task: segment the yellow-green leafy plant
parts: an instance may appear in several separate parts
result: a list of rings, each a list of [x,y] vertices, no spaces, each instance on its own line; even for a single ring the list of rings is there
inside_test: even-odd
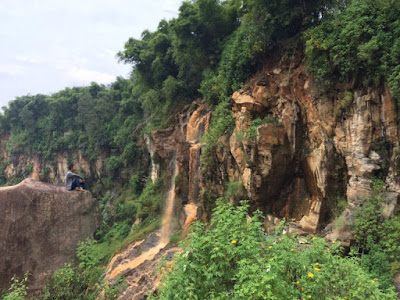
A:
[[[396,299],[396,294],[393,287],[382,289],[378,278],[373,277],[363,269],[359,257],[343,257],[340,245],[336,242],[328,243],[324,239],[310,236],[301,238],[288,234],[266,235],[262,229],[261,212],[256,212],[249,216],[249,205],[246,201],[236,208],[231,204],[220,201],[214,211],[210,224],[195,223],[191,234],[181,244],[182,252],[175,257],[173,263],[164,269],[164,275],[157,298],[162,299],[254,299],[284,300],[289,299],[318,299],[322,300],[333,299]]]

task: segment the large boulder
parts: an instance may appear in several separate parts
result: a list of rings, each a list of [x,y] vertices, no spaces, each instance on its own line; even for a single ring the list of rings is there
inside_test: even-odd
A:
[[[7,288],[12,276],[16,275],[20,277],[29,271],[29,286],[32,291],[38,290],[53,271],[60,268],[67,262],[73,262],[76,258],[76,249],[79,241],[92,237],[99,223],[99,217],[96,199],[93,198],[90,192],[67,191],[64,187],[55,186],[30,179],[27,179],[15,186],[0,188],[0,288]]]

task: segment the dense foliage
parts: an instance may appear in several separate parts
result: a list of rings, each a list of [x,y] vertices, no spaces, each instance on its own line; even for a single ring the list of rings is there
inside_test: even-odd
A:
[[[372,84],[388,83],[394,95],[398,97],[400,90],[400,65],[399,61],[400,53],[400,5],[398,1],[353,0],[345,9],[330,14],[326,21],[305,33],[308,67],[318,80],[330,86],[339,82],[345,85],[353,83],[354,87],[365,87]]]
[[[368,267],[369,272],[378,276],[386,279],[387,284],[391,286],[392,278],[389,271],[394,275],[400,272],[400,214],[396,214],[387,220],[383,216],[383,207],[388,201],[385,196],[384,185],[383,181],[374,178],[372,192],[370,196],[364,200],[360,206],[356,210],[354,214],[354,232],[358,248],[358,252],[361,252],[363,261]]]
[[[166,266],[164,278],[157,299],[275,299],[279,300],[288,299],[396,299],[396,294],[393,287],[388,286],[386,281],[374,277],[363,266],[361,260],[357,256],[343,257],[342,249],[336,242],[328,243],[323,239],[315,237],[299,237],[295,235],[283,234],[279,229],[275,235],[266,235],[261,228],[260,213],[255,213],[252,217],[248,216],[248,204],[236,207],[221,202],[214,211],[212,219],[208,228],[201,223],[197,223],[189,237],[182,244],[182,252],[175,257],[173,266]]]
[[[140,107],[131,97],[133,85],[130,80],[118,78],[116,82],[107,87],[92,83],[92,86],[63,90],[50,96],[37,95],[20,97],[9,103],[0,118],[0,129],[3,135],[9,135],[9,139],[5,139],[5,146],[10,159],[21,154],[30,155],[35,155],[51,165],[57,154],[67,155],[68,162],[74,161],[78,152],[92,164],[100,155],[108,154],[109,157],[106,162],[106,172],[109,177],[117,177],[114,175],[124,175],[125,181],[129,180],[131,174],[140,167],[142,148],[137,145],[138,136],[135,131],[144,117]],[[100,184],[99,189],[107,188],[110,182],[106,178],[101,179],[95,177],[88,179],[92,182]],[[123,167],[128,167],[132,170],[125,174],[116,171]],[[9,164],[12,161],[2,161],[2,166]],[[46,172],[42,172],[42,180],[46,180]]]
[[[27,274],[21,279],[20,279],[14,276],[11,280],[11,285],[7,293],[4,297],[1,298],[4,300],[24,300],[27,295],[27,289],[26,284],[28,280],[28,276]]]

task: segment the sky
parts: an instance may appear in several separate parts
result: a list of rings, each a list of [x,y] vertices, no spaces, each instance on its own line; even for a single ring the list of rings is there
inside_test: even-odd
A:
[[[128,77],[133,66],[120,63],[116,57],[117,52],[123,50],[124,44],[130,37],[139,38],[142,32],[147,29],[154,31],[162,19],[169,20],[178,15],[178,9],[182,0],[68,0],[0,0],[0,107],[5,106],[10,101],[17,97],[29,94],[52,94],[66,87],[81,86],[89,85],[93,81],[98,83],[107,84],[113,82],[117,76]]]

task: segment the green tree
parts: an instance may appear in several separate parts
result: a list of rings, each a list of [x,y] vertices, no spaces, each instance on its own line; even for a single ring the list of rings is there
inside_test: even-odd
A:
[[[398,3],[393,1],[354,0],[346,8],[339,11],[335,10],[326,20],[305,34],[308,70],[321,82],[328,86],[336,82],[342,82],[347,85],[354,80],[356,87],[381,84],[383,82],[388,82],[394,95],[399,94],[399,73],[400,67],[398,59],[400,52],[400,11]]]

